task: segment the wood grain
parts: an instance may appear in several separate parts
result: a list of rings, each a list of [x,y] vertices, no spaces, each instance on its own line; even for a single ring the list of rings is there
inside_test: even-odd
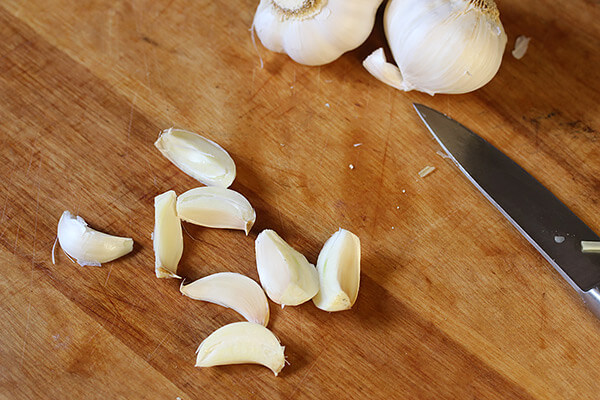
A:
[[[328,66],[309,68],[253,44],[250,29],[255,1],[30,1],[4,0],[0,6],[0,263],[4,275],[0,283],[0,399],[292,398],[523,399],[596,399],[600,386],[600,324],[583,308],[569,286],[470,184],[451,163],[435,154],[439,149],[413,112],[411,102],[422,102],[452,116],[490,140],[536,176],[595,230],[599,232],[600,148],[598,97],[600,90],[600,4],[596,1],[500,1],[499,6],[509,42],[500,72],[492,82],[475,93],[454,96],[401,93],[378,83],[361,66],[362,59],[385,40],[379,25],[364,45]],[[203,229],[187,224],[181,274],[192,280],[213,272],[235,271],[257,279],[252,242],[260,230],[271,227],[314,262],[323,243],[340,225],[360,236],[363,247],[361,292],[354,308],[344,313],[322,313],[311,304],[281,309],[271,303],[271,328],[284,343],[289,364],[277,378],[260,366],[233,366],[208,369],[194,369],[195,348],[212,330],[241,318],[235,312],[180,296],[177,281],[155,279],[151,239],[154,196],[172,188],[180,193],[198,184],[160,156],[152,144],[160,130],[172,126],[201,132],[223,145],[237,162],[238,176],[232,187],[245,195],[257,209],[257,224],[248,238],[239,232]],[[56,266],[50,260],[57,222],[64,209],[80,214],[97,229],[135,238],[134,253],[100,268],[80,268],[58,250]],[[516,37],[522,34],[532,37],[529,50],[521,61],[509,56]],[[417,174],[427,164],[438,168],[423,180]]]

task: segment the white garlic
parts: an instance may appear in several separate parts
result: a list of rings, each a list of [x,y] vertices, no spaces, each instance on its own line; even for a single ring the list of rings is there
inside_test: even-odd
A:
[[[582,252],[587,253],[600,253],[600,241],[581,241],[581,248]]]
[[[236,167],[234,161],[224,149],[216,143],[195,133],[183,130],[170,128],[162,132],[155,143],[155,145],[162,154],[185,173],[202,183],[209,186],[229,187],[235,179],[236,173]]]
[[[158,278],[181,278],[176,275],[178,264],[182,256],[183,250],[183,239],[181,223],[176,211],[176,193],[171,190],[155,197],[155,222],[154,231],[152,237],[155,256],[155,273]]]
[[[256,259],[258,272],[261,284],[272,301],[282,305],[299,305],[309,300],[315,296],[319,289],[318,275],[314,265],[310,264],[304,256],[289,245],[274,231],[267,229],[261,232],[255,241]]]
[[[259,38],[264,46],[271,51],[288,54],[294,61],[307,65],[322,65],[334,61],[344,53],[358,47],[366,40],[373,28],[376,11],[383,0],[261,0],[255,15],[253,25]]]
[[[256,214],[251,205],[245,197],[239,193],[229,189],[218,187],[199,187],[190,190],[180,195],[177,200],[177,213],[181,220],[207,227],[216,228],[237,229],[245,231],[247,236],[256,219]]]
[[[392,0],[387,4],[384,16],[384,25],[387,39],[397,66],[386,61],[383,49],[378,49],[365,59],[363,64],[368,71],[379,80],[391,86],[404,91],[416,90],[431,94],[442,93],[454,94],[465,93],[478,89],[490,81],[496,74],[500,66],[507,38],[499,18],[499,12],[493,0]]]
[[[262,325],[249,322],[238,322],[223,326],[215,331],[202,342],[197,350],[196,367],[208,367],[235,364],[246,364],[250,363],[263,365],[271,369],[276,376],[283,368],[285,363],[284,348],[274,334]]]
[[[354,304],[357,298],[360,284],[360,241],[358,237],[349,231],[340,228],[337,232],[330,237],[324,245],[318,257],[317,265],[320,287],[319,292],[313,299],[314,304],[319,308],[328,311],[340,311],[348,309]]]
[[[74,216],[68,211],[64,211],[59,221],[57,231],[58,241],[61,247],[69,256],[73,258],[82,266],[99,266],[103,263],[111,261],[131,252],[133,248],[133,239],[129,238],[114,236],[92,229],[87,224],[81,216]]]
[[[269,308],[267,299],[263,290],[260,285],[250,278],[238,273],[225,272],[221,273],[217,273],[204,277],[186,285],[181,285],[180,290],[182,294],[194,299],[214,303],[234,310],[244,316],[248,321],[260,324],[264,326],[268,325],[269,315]]]

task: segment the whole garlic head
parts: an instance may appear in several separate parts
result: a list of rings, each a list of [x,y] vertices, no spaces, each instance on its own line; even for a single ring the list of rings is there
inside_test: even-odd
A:
[[[271,51],[288,54],[293,60],[301,64],[310,65],[323,65],[338,59],[342,54],[359,46],[366,40],[373,28],[376,11],[383,0],[261,0],[254,18],[253,26],[263,45]]]
[[[387,62],[382,49],[377,50],[363,61],[363,65],[376,78],[389,85],[404,91],[417,90],[433,95],[437,93],[458,94],[473,91],[483,86],[493,78],[499,69],[506,44],[507,38],[499,18],[499,11],[493,0],[391,0],[387,5],[384,16],[384,24],[387,39],[397,66]]]

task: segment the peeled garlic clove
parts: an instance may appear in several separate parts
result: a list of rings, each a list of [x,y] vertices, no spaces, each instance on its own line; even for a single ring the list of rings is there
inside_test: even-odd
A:
[[[356,300],[358,293],[360,281],[360,241],[358,237],[349,231],[340,228],[337,232],[330,237],[324,245],[318,257],[317,268],[319,275],[320,289],[318,294],[312,299],[317,307],[326,311],[339,311],[350,309]]]
[[[283,368],[285,363],[284,348],[273,333],[262,325],[250,322],[238,322],[223,326],[212,333],[201,343],[197,351],[196,367],[208,367],[235,364],[261,364],[271,369],[276,376]]]
[[[180,195],[177,200],[177,214],[182,220],[199,225],[214,228],[223,228],[244,230],[247,236],[256,219],[256,213],[246,198],[239,193],[229,189],[217,187],[199,187],[190,190]]]
[[[282,305],[299,305],[313,298],[319,289],[318,275],[314,266],[308,262],[306,258],[288,244],[273,230],[265,230],[258,235],[255,244],[257,268],[261,284],[272,301]]]
[[[82,217],[73,215],[68,211],[64,211],[59,221],[57,230],[58,240],[62,249],[71,257],[75,259],[82,266],[99,266],[103,263],[111,261],[131,252],[133,248],[133,239],[109,235],[95,230],[89,227]]]
[[[263,290],[255,281],[248,277],[237,273],[226,272],[213,274],[197,280],[189,284],[181,286],[180,290],[182,294],[194,299],[213,303],[233,309],[245,317],[248,321],[260,324],[266,327],[269,317],[269,308],[267,299]]]
[[[383,0],[261,0],[254,18],[253,26],[263,45],[271,51],[288,54],[294,61],[307,65],[322,65],[334,61],[344,53],[358,47],[366,40],[373,28],[376,11]]]
[[[158,278],[181,278],[176,275],[177,267],[183,252],[183,238],[180,220],[176,212],[176,193],[171,190],[155,197],[155,225],[153,235],[153,244],[155,256],[155,273]]]
[[[374,53],[365,60],[364,65],[378,79],[400,90],[416,90],[431,94],[440,93],[456,94],[469,92],[478,89],[490,81],[496,74],[500,66],[507,39],[505,32],[499,17],[499,11],[493,0],[390,0],[387,5],[384,15],[384,26],[387,39],[397,67],[385,61],[383,51]]]
[[[224,149],[216,143],[195,133],[183,130],[170,128],[161,133],[155,145],[162,154],[185,173],[202,183],[209,186],[229,187],[235,179],[236,173],[236,167],[234,161]]]

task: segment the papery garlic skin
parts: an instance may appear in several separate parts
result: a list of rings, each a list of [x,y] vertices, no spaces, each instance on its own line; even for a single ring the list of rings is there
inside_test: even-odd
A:
[[[283,368],[285,364],[284,348],[276,337],[270,330],[259,324],[248,322],[238,322],[223,326],[215,331],[202,342],[197,350],[196,367],[208,367],[235,364],[246,364],[250,363],[263,365],[271,369],[276,376]]]
[[[199,187],[190,190],[180,195],[177,199],[177,213],[181,220],[207,227],[216,228],[235,229],[244,230],[247,236],[256,219],[256,215],[255,211],[247,199],[241,194],[230,189],[218,187]]]
[[[93,229],[88,226],[84,219],[79,216],[74,216],[68,211],[64,211],[59,221],[57,231],[58,241],[61,247],[69,256],[73,258],[82,266],[99,266],[103,263],[111,261],[131,252],[133,248],[133,239],[129,238],[110,235]]]
[[[176,201],[177,197],[175,192],[171,190],[155,197],[155,225],[152,237],[155,256],[155,271],[157,278],[181,278],[176,275],[177,271],[177,267],[183,253],[183,239],[181,223],[176,211]]]
[[[261,284],[271,300],[278,304],[284,305],[299,305],[313,298],[319,290],[319,283],[317,271],[314,266],[308,262],[306,258],[283,240],[275,231],[266,229],[259,234],[255,242],[257,268]]]
[[[456,94],[473,91],[485,85],[495,76],[500,66],[507,40],[497,7],[493,0],[391,0],[386,7],[384,15],[384,25],[387,39],[397,66],[387,63],[382,49],[377,50],[362,63],[369,72],[384,83],[404,91],[417,90],[433,95],[437,93]]]
[[[160,133],[159,137],[155,143],[155,147],[169,160],[185,173],[202,183],[209,186],[229,187],[235,179],[236,173],[236,167],[234,162],[226,150],[216,143],[202,136],[195,133],[183,130],[170,128]]]
[[[318,293],[313,299],[314,304],[319,308],[330,312],[350,309],[357,299],[360,282],[360,263],[361,251],[359,238],[351,232],[341,228],[326,241],[318,257],[317,266],[319,277],[320,288]]]
[[[181,285],[180,290],[182,294],[194,299],[214,303],[234,310],[244,316],[248,321],[267,326],[269,318],[269,308],[266,296],[259,284],[250,278],[238,273],[224,272],[222,273],[217,273],[204,277],[186,285]]]
[[[327,64],[339,58],[342,54],[359,46],[366,40],[373,28],[376,11],[383,0],[261,0],[255,15],[253,25],[259,38],[264,46],[271,51],[288,54],[293,60],[301,64],[314,66]]]

